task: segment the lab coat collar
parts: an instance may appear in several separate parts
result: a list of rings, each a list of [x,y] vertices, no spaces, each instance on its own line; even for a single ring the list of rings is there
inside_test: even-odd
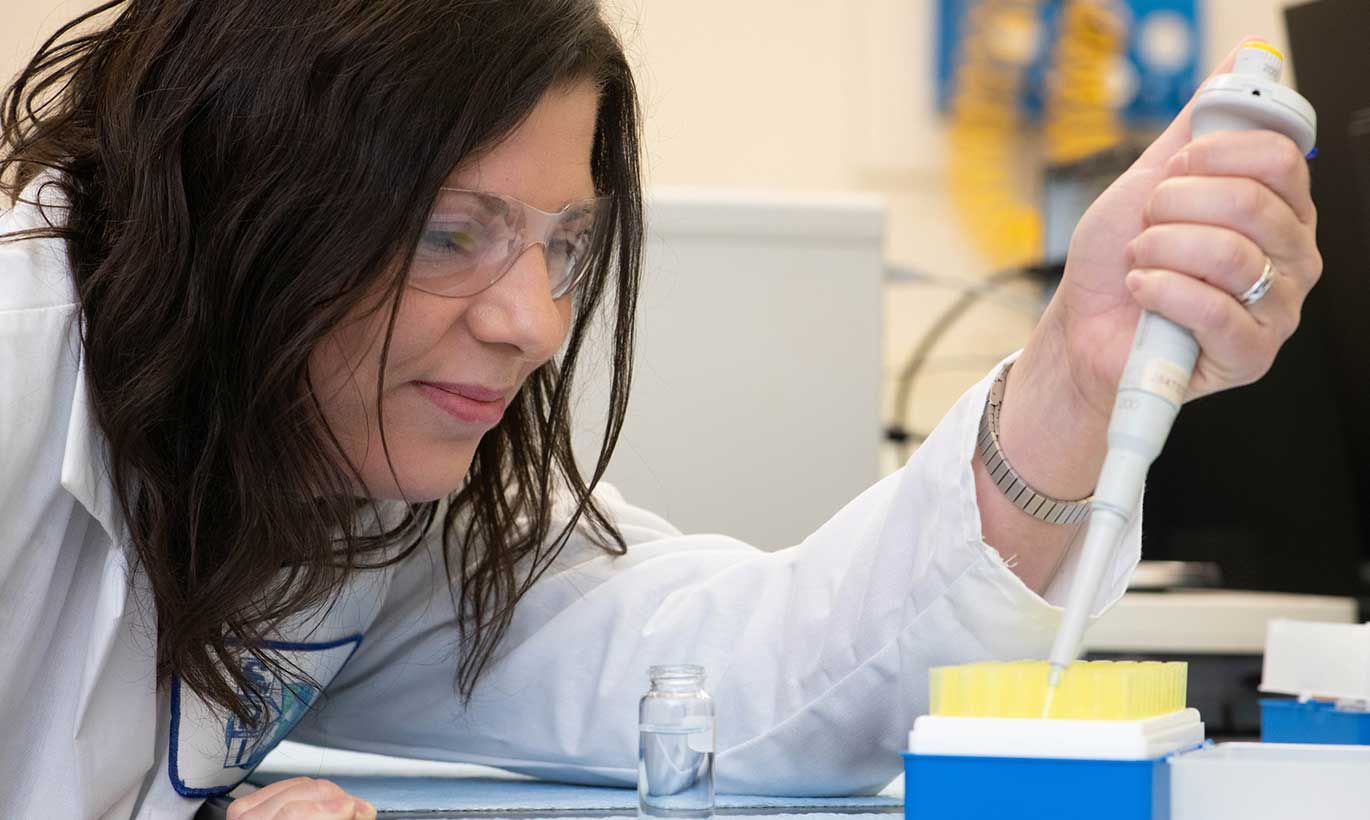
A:
[[[95,421],[88,399],[84,351],[80,333],[72,326],[68,339],[74,350],[77,370],[61,471],[61,485],[96,519],[118,549],[126,543],[126,532],[109,477],[109,463],[106,440]],[[32,180],[21,194],[12,215],[19,229],[36,228],[64,222],[67,203],[56,172],[45,171]],[[56,252],[36,259],[36,264],[51,266],[51,280],[61,283],[66,301],[74,304],[78,301],[74,282],[65,253]],[[76,309],[72,322],[82,322],[80,310]]]
[[[127,532],[111,482],[106,439],[96,423],[88,400],[83,351],[78,349],[77,374],[61,471],[61,484],[98,522],[116,547],[121,549],[127,542]],[[73,335],[73,344],[80,344]]]

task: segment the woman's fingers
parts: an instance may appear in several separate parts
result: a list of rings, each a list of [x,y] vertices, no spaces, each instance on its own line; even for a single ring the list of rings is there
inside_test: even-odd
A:
[[[1209,225],[1177,224],[1162,224],[1148,227],[1131,242],[1128,248],[1130,268],[1156,268],[1178,271],[1203,280],[1234,295],[1241,294],[1253,284],[1264,267],[1265,253],[1246,236],[1230,229]]]
[[[1283,331],[1257,321],[1250,310],[1227,292],[1186,274],[1164,269],[1133,270],[1127,277],[1127,286],[1140,305],[1192,331],[1204,354],[1193,384],[1191,398],[1228,387],[1249,384],[1267,372],[1287,334]],[[1301,296],[1288,279],[1277,276],[1270,292],[1257,306],[1269,302],[1265,309],[1297,315],[1295,296],[1301,305]],[[1298,323],[1295,318],[1281,321],[1292,330]]]
[[[1312,226],[1316,223],[1316,211],[1311,195],[1309,170],[1305,159],[1291,140],[1272,130],[1215,133],[1196,138],[1170,160],[1166,170],[1168,176],[1243,177],[1258,181],[1287,203],[1301,223]]]
[[[1134,269],[1159,269],[1177,272],[1199,279],[1235,297],[1241,297],[1264,275],[1267,258],[1263,251],[1247,237],[1229,229],[1206,225],[1165,224],[1148,227],[1129,245],[1130,267]],[[1284,339],[1294,331],[1306,290],[1284,282],[1277,300],[1269,294],[1248,308],[1259,324],[1268,326]],[[1272,273],[1277,279],[1285,275],[1272,261]]]
[[[249,811],[263,804],[274,797],[293,788],[314,782],[312,778],[304,777],[297,777],[274,782],[251,793],[232,801],[226,813],[227,820],[240,820]]]
[[[1155,188],[1146,212],[1147,226],[1178,223],[1200,224],[1229,229],[1245,236],[1269,255],[1282,272],[1312,286],[1321,269],[1311,228],[1300,221],[1288,203],[1263,184],[1250,178],[1185,176],[1166,179]]]
[[[256,792],[233,801],[228,809],[227,820],[295,820],[300,817],[315,820],[374,820],[377,811],[368,802],[351,796],[335,783],[327,780],[299,777],[276,782]]]
[[[280,809],[270,816],[270,820],[358,820],[361,816],[357,811],[356,801],[346,798],[323,801],[295,801],[284,804]],[[264,808],[258,808],[256,812],[262,812]]]

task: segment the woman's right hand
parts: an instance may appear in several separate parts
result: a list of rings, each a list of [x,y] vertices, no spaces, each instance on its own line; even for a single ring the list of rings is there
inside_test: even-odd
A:
[[[297,777],[276,782],[232,802],[227,812],[227,820],[375,820],[378,812],[369,802],[350,795],[332,781],[302,777]]]

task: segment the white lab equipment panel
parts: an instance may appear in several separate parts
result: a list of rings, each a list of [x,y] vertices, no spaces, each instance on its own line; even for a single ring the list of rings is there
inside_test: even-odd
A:
[[[795,195],[692,190],[658,190],[648,197],[644,272],[639,301],[634,379],[626,423],[606,476],[630,502],[659,513],[686,532],[723,532],[769,550],[795,544],[879,477],[883,205],[877,197],[857,194]],[[601,435],[609,385],[604,345],[612,342],[602,328],[590,346],[575,394],[576,450],[584,472],[593,468]]]

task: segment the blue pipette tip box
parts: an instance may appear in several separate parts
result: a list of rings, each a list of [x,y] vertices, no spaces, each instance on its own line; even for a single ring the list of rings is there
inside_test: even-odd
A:
[[[905,820],[967,820],[1043,816],[1058,820],[1168,820],[1170,811],[1170,776],[1165,759],[1119,760],[951,756],[905,753]]]
[[[1292,699],[1265,698],[1260,700],[1261,712],[1261,741],[1272,743],[1293,743],[1370,745],[1370,712],[1337,708],[1333,703],[1317,701],[1300,702]]]

